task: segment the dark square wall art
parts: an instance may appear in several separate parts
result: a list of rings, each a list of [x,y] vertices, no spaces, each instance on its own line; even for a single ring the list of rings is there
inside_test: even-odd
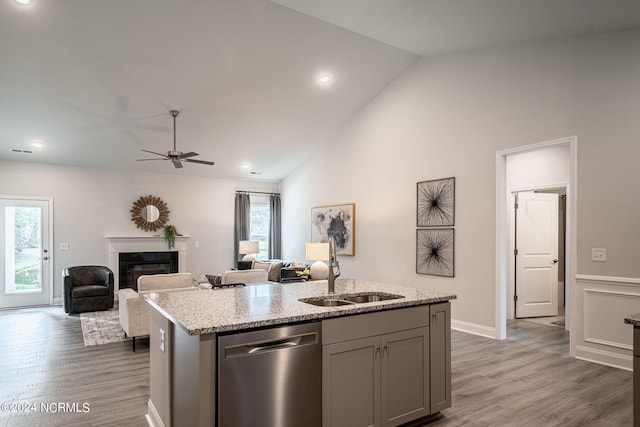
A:
[[[448,277],[454,277],[454,228],[443,228],[441,229],[417,229],[416,242],[416,272],[419,274],[424,274]]]
[[[417,227],[435,227],[454,226],[455,200],[455,177],[419,182],[417,184]]]

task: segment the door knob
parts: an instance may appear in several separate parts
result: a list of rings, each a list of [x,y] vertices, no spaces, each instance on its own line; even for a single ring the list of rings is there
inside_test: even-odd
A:
[[[553,259],[553,264],[555,264],[559,262],[559,260],[557,259]]]
[[[46,256],[41,259],[46,260],[50,259],[48,258],[50,257],[46,257]]]

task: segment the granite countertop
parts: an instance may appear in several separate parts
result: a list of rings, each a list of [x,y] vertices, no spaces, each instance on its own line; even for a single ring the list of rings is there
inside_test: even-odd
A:
[[[624,323],[633,325],[635,327],[640,327],[640,313],[636,313],[628,316],[624,318]]]
[[[303,298],[309,298],[327,295],[327,281],[282,284],[278,283],[253,284],[245,287],[212,290],[195,288],[191,291],[149,293],[144,296],[150,304],[173,322],[186,330],[189,335],[197,335],[246,329],[355,314],[397,308],[443,302],[456,298],[455,294],[429,291],[408,287],[356,279],[337,279],[335,285],[335,296],[373,291],[402,295],[403,298],[384,301],[332,307],[322,307],[298,301]]]

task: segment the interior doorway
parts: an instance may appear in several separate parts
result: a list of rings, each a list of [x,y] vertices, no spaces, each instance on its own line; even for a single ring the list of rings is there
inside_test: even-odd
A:
[[[510,250],[513,254],[508,287],[508,300],[513,302],[507,313],[507,318],[528,319],[536,323],[565,327],[566,273],[565,235],[566,221],[566,188],[551,188],[533,189],[511,193],[510,214]]]
[[[496,338],[504,340],[507,336],[507,318],[514,318],[513,294],[509,291],[510,278],[514,268],[510,211],[511,194],[520,191],[546,190],[564,188],[566,192],[565,230],[566,235],[564,292],[565,306],[565,329],[571,331],[571,303],[575,285],[575,258],[576,254],[575,223],[575,201],[577,150],[577,138],[574,136],[516,148],[498,152],[496,158],[496,240]],[[570,355],[574,354],[571,335],[570,335]]]

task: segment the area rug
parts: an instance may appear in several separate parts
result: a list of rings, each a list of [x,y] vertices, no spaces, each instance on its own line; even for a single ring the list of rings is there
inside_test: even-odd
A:
[[[92,346],[105,344],[126,341],[125,333],[120,324],[117,306],[110,310],[104,311],[82,313],[80,314],[83,337],[85,346]]]

